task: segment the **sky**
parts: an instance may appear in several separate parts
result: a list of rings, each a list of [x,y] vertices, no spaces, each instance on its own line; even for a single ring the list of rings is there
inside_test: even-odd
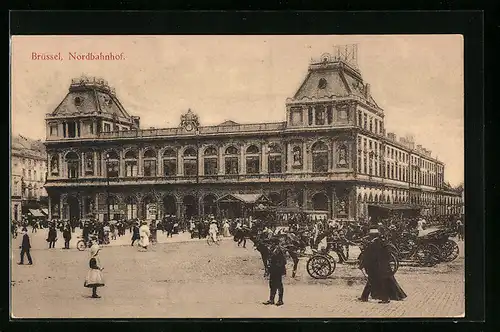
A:
[[[463,75],[463,40],[461,35],[375,35],[368,36],[347,35],[297,36],[13,36],[11,40],[11,119],[12,133],[35,139],[45,140],[45,114],[53,111],[66,95],[72,79],[82,75],[102,77],[115,89],[117,96],[129,114],[140,116],[142,128],[177,127],[181,116],[189,108],[199,116],[201,125],[215,125],[227,120],[244,123],[276,122],[285,120],[285,100],[294,95],[305,77],[310,59],[333,51],[333,45],[358,44],[358,66],[365,82],[370,84],[372,96],[385,113],[385,129],[399,136],[413,134],[416,143],[432,151],[432,155],[445,163],[445,180],[456,186],[464,180],[464,100]],[[110,52],[123,53],[123,59],[112,61],[69,60],[68,52],[87,53]],[[63,60],[32,60],[32,52],[54,54],[61,53]]]

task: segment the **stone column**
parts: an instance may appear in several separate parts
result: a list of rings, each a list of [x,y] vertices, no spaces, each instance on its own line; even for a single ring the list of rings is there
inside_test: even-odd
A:
[[[95,150],[93,153],[94,168],[93,166],[93,175],[96,176],[99,174],[98,170],[98,166],[97,153]]]
[[[307,142],[306,144],[305,140],[302,144],[302,169],[300,169],[301,172],[306,171],[306,172],[310,172],[313,171],[308,168],[312,165],[312,163],[308,163]]]
[[[179,148],[177,152],[177,174],[178,176],[182,176],[183,174],[183,162],[182,153],[182,149]]]
[[[125,169],[125,163],[123,150],[120,150],[119,153],[119,178],[123,178],[124,177]]]
[[[337,143],[338,142],[334,141],[330,143],[330,146],[328,150],[328,158],[327,156],[328,164],[328,168],[327,166],[328,172],[332,172],[334,167],[333,165],[334,163],[334,152],[336,149]]]
[[[203,176],[204,174],[204,167],[203,148],[202,146],[199,146],[197,151],[198,155],[197,162],[199,163],[197,164],[198,170],[198,174],[199,176]]]
[[[246,164],[245,151],[244,147],[246,146],[242,145],[240,147],[240,174],[246,174]]]
[[[157,163],[156,172],[156,176],[161,177],[163,174],[162,155],[160,153],[160,151],[158,151],[157,154]]]
[[[268,172],[268,154],[269,148],[268,150],[268,145],[264,143],[265,144],[261,144],[261,161],[260,174],[267,174]]]
[[[286,161],[286,171],[289,172],[294,168],[292,168],[293,162],[293,157],[292,148],[292,144],[289,142],[287,142],[286,145],[287,156]]]
[[[223,152],[223,146],[219,146],[218,149],[218,173],[219,175],[223,175],[224,174],[225,166]]]
[[[138,150],[138,175],[139,177],[143,176],[143,154],[144,150],[143,147],[140,147]]]
[[[81,169],[80,173],[80,177],[85,177],[85,152],[81,152],[81,160],[80,169]]]
[[[58,167],[58,177],[61,178],[65,177],[65,169],[63,159],[63,157],[62,153],[58,153],[58,160],[59,158]]]
[[[312,109],[312,124],[313,126],[317,124],[314,122],[316,122],[315,115],[316,108],[313,106]]]

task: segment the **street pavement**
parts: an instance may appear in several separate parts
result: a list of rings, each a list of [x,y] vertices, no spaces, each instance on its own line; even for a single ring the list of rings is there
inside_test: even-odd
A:
[[[76,239],[72,241],[72,249],[66,250],[61,249],[63,244],[61,234],[55,249],[47,249],[46,232],[42,230],[35,234],[30,233],[34,265],[18,266],[20,237],[13,241],[11,279],[11,314],[18,318],[295,318],[303,317],[360,318],[387,317],[462,317],[464,313],[464,267],[463,242],[458,242],[462,253],[455,261],[430,268],[417,267],[404,262],[395,276],[409,297],[405,301],[380,304],[372,300],[367,303],[357,301],[367,279],[355,264],[338,265],[331,278],[323,280],[314,280],[306,272],[307,256],[300,259],[296,278],[291,278],[291,261],[287,268],[287,275],[284,279],[285,289],[284,306],[280,307],[261,305],[268,297],[268,281],[263,278],[263,268],[259,253],[252,248],[251,242],[247,241],[247,248],[238,247],[232,239],[224,239],[219,246],[208,246],[205,240],[191,239],[188,233],[182,233],[169,238],[158,231],[159,243],[151,247],[148,252],[140,252],[137,247],[130,246],[130,234],[103,248],[100,254],[106,286],[99,289],[100,299],[90,298],[91,290],[83,287],[88,267],[89,251],[80,252],[75,249]],[[351,248],[351,257],[356,258],[356,250]]]

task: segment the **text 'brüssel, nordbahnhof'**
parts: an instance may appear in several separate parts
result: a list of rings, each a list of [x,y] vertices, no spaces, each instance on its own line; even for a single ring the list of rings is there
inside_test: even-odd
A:
[[[416,144],[411,136],[398,138],[392,133],[386,133],[384,126],[384,111],[379,107],[370,93],[370,85],[364,82],[356,62],[356,51],[347,56],[339,54],[325,54],[310,63],[307,75],[293,97],[286,100],[286,121],[273,123],[243,124],[227,121],[215,126],[202,126],[191,109],[181,115],[180,127],[159,129],[140,129],[140,118],[128,113],[113,89],[102,79],[83,77],[72,80],[68,94],[52,113],[46,115],[46,146],[49,165],[46,186],[49,197],[49,217],[82,218],[91,214],[102,220],[117,218],[154,219],[169,215],[185,218],[210,214],[236,217],[245,213],[239,203],[255,203],[262,199],[284,208],[308,210],[323,213],[329,217],[348,220],[366,217],[368,204],[419,204],[425,213],[432,215],[459,213],[461,197],[444,184],[444,163],[431,156],[431,152]],[[233,201],[221,198],[231,196]]]

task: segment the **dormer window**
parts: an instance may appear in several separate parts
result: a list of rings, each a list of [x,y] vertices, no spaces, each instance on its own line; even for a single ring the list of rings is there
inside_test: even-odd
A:
[[[318,86],[319,89],[323,89],[326,88],[327,84],[327,82],[325,78],[321,78],[319,81]]]
[[[78,96],[74,98],[74,104],[77,106],[81,106],[83,101],[84,100],[80,97]]]

